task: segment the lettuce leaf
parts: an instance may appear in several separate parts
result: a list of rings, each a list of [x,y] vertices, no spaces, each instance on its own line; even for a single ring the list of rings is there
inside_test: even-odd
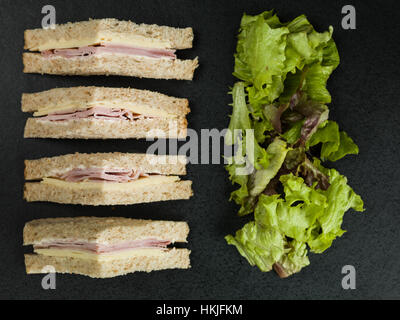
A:
[[[259,145],[254,136],[254,129],[250,120],[249,113],[245,99],[244,82],[239,82],[234,85],[232,92],[233,102],[233,110],[227,133],[225,136],[225,144],[229,145],[236,144],[242,144],[240,159],[242,163],[246,155],[251,165],[257,168],[268,166],[268,160],[266,151]],[[243,166],[243,163],[239,164]],[[251,143],[246,143],[246,141]],[[236,161],[237,165],[238,161]]]
[[[333,29],[331,26],[327,32],[317,33],[304,15],[298,17],[289,23],[283,24],[272,11],[267,11],[255,16],[249,16],[245,14],[242,19],[235,58],[235,66],[234,75],[248,84],[247,90],[249,95],[249,101],[258,113],[260,104],[270,104],[284,92],[286,86],[285,81],[288,74],[299,74],[299,76],[290,78],[294,83],[292,87],[298,88],[301,82],[301,70],[306,66],[310,66],[304,81],[305,91],[313,100],[327,104],[331,99],[329,93],[326,89],[326,82],[332,72],[337,66],[339,62],[339,56],[334,42],[332,38]]]
[[[259,195],[266,189],[269,182],[273,179],[280,169],[288,151],[286,143],[278,138],[276,138],[268,147],[266,150],[269,160],[269,165],[265,168],[257,169],[249,175],[237,175],[235,171],[236,167],[233,165],[228,166],[227,169],[230,174],[231,181],[240,185],[239,189],[232,192],[231,196],[231,200],[234,200],[241,207],[238,214],[242,216],[253,212],[256,203]]]
[[[331,161],[333,162],[338,160],[349,154],[359,154],[359,148],[349,136],[343,131],[339,132],[339,128],[337,123],[333,121],[328,120],[320,125],[317,131],[311,136],[310,140],[306,144],[307,148],[314,146],[321,143],[322,144],[321,151],[321,159],[324,161]]]
[[[309,265],[308,252],[321,253],[331,246],[332,241],[345,233],[341,228],[345,212],[351,209],[363,211],[363,201],[347,183],[347,179],[334,169],[325,169],[318,159],[311,160],[316,149],[311,147],[321,144],[321,160],[335,161],[349,154],[358,154],[358,147],[350,137],[338,128],[336,122],[328,121],[329,111],[327,105],[332,100],[326,85],[331,74],[338,65],[340,58],[332,36],[333,28],[321,33],[316,31],[303,14],[288,23],[282,23],[273,11],[266,11],[258,15],[252,16],[244,14],[241,21],[235,57],[234,75],[242,81],[235,84],[232,91],[233,109],[228,131],[225,137],[226,144],[235,146],[237,150],[226,167],[232,183],[239,186],[230,196],[240,206],[239,215],[254,213],[254,221],[249,222],[234,235],[224,237],[228,243],[235,246],[240,253],[253,266],[257,266],[263,271],[275,270],[281,277],[286,277]]]
[[[307,246],[313,253],[321,253],[330,247],[334,239],[341,236],[344,232],[341,228],[345,212],[351,208],[357,211],[363,211],[363,203],[361,199],[347,183],[347,179],[334,169],[323,168],[317,159],[313,165],[329,178],[330,187],[326,190],[318,189],[314,186],[307,186],[302,178],[290,174],[281,176],[280,180],[284,188],[283,195],[260,195],[255,210],[255,220],[249,223],[242,229],[238,231],[234,237],[230,235],[226,237],[228,243],[236,246],[241,254],[248,260],[251,265],[256,265],[263,271],[268,271],[275,267],[281,275],[286,276],[299,271],[309,264]]]
[[[283,90],[282,71],[285,67],[284,63],[286,59],[285,51],[286,45],[286,36],[290,31],[281,25],[272,11],[267,11],[257,16],[251,17],[244,14],[241,24],[241,31],[238,38],[237,51],[235,58],[235,68],[234,75],[240,79],[254,85],[254,90],[249,90],[249,100],[252,105],[254,100],[258,100],[266,102],[271,102],[276,99]]]
[[[300,120],[296,122],[286,131],[286,132],[282,134],[282,137],[290,144],[296,144],[299,140],[301,136],[302,129],[304,124],[304,120]]]
[[[280,169],[286,157],[286,155],[289,150],[287,147],[286,143],[278,138],[276,138],[268,147],[266,150],[269,158],[269,165],[265,168],[260,169],[256,170],[248,177],[246,190],[248,191],[247,197],[241,198],[239,203],[241,207],[238,214],[241,216],[251,213],[253,211],[259,195],[265,190],[270,182],[276,175]]]
[[[281,278],[285,278],[295,273],[299,272],[302,268],[307,266],[310,264],[308,256],[307,257],[308,252],[306,244],[302,242],[295,240],[291,240],[286,243],[285,248],[285,254],[281,256],[281,257],[274,265],[275,270]]]
[[[332,242],[336,237],[340,237],[345,231],[341,229],[344,214],[351,208],[360,212],[364,211],[364,205],[362,200],[347,183],[347,178],[334,169],[327,169],[322,167],[319,160],[315,160],[314,165],[322,172],[329,177],[330,187],[325,191],[319,190],[327,199],[327,205],[324,211],[318,218],[318,229],[320,229],[319,233],[312,236],[308,242],[309,245],[312,252],[321,253],[331,246]]]
[[[237,231],[235,236],[227,235],[225,238],[228,244],[234,245],[242,256],[246,258],[250,265],[259,267],[260,270],[266,272],[272,270],[272,267],[275,262],[281,259],[284,253],[284,247],[285,241],[283,236],[276,228],[259,224],[254,221],[248,223],[241,229]]]

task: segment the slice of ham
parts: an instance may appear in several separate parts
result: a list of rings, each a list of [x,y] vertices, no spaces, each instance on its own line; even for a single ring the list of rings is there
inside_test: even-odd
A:
[[[76,168],[58,176],[59,178],[65,181],[71,182],[90,181],[97,181],[101,182],[103,181],[123,183],[133,181],[138,179],[142,177],[146,177],[150,176],[139,169],[131,169],[103,168],[86,168],[84,169]]]
[[[70,240],[59,240],[51,242],[43,243],[34,246],[35,249],[56,249],[73,250],[77,250],[86,251],[98,254],[107,253],[111,253],[128,250],[139,249],[150,249],[165,248],[172,242],[167,240],[161,240],[153,238],[147,239],[122,242],[122,243],[111,245]]]
[[[58,56],[66,58],[87,57],[106,53],[107,54],[116,54],[133,55],[159,59],[163,58],[172,59],[176,59],[175,50],[167,49],[148,48],[129,46],[124,45],[106,44],[102,44],[98,46],[88,46],[76,48],[66,49],[57,49],[42,51],[41,54],[46,58],[50,58]]]
[[[112,120],[135,120],[149,118],[154,118],[134,113],[132,111],[121,108],[121,109],[101,107],[97,106],[79,111],[66,110],[68,111],[51,113],[46,116],[40,118],[40,120],[59,121],[63,121],[77,119],[93,118],[97,119]]]

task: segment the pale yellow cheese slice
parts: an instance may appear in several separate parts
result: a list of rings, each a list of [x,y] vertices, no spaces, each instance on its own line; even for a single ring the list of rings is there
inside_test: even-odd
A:
[[[181,179],[177,176],[166,176],[159,175],[155,176],[151,176],[142,178],[131,182],[122,183],[112,182],[94,182],[90,181],[76,182],[70,182],[54,178],[44,178],[40,183],[68,189],[81,190],[101,190],[106,192],[109,191],[121,191],[125,192],[130,191],[134,191],[141,188],[153,185],[157,185],[176,182]]]
[[[166,118],[174,118],[178,116],[167,112],[166,111],[150,107],[150,106],[138,104],[121,100],[114,99],[112,100],[92,101],[88,103],[83,102],[73,102],[61,106],[52,104],[41,106],[33,115],[37,117],[43,116],[47,115],[51,113],[60,113],[66,111],[70,112],[81,111],[85,110],[92,107],[99,106],[109,108],[121,109],[125,109],[137,114],[145,116],[159,117]]]
[[[166,253],[168,249],[156,248],[142,248],[140,249],[133,249],[110,253],[104,253],[98,254],[86,251],[81,250],[65,249],[34,249],[35,253],[47,256],[60,257],[66,257],[82,259],[88,260],[103,261],[107,261],[123,259],[127,259],[135,257],[140,257],[161,256]]]
[[[84,39],[77,40],[77,39],[70,40],[60,39],[59,40],[49,39],[40,45],[36,47],[31,48],[30,51],[42,51],[54,49],[61,49],[76,48],[107,43],[111,43],[117,45],[121,45],[148,48],[167,49],[171,49],[172,45],[169,41],[152,38],[144,37],[144,36],[127,33],[119,33],[101,32],[101,31],[95,36]]]

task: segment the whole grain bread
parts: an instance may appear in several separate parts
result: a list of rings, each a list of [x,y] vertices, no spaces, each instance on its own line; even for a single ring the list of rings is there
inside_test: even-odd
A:
[[[138,139],[153,138],[167,138],[171,139],[180,138],[186,138],[187,134],[187,121],[185,117],[169,118],[149,118],[133,120],[106,120],[90,118],[68,120],[64,121],[54,121],[42,120],[39,118],[28,118],[25,126],[24,135],[25,138],[59,138],[82,139],[129,139],[134,138]]]
[[[166,79],[193,80],[194,71],[198,66],[198,59],[191,60],[169,59],[154,59],[145,57],[113,54],[95,55],[86,57],[66,58],[58,56],[51,58],[46,58],[38,53],[23,53],[24,73],[31,73],[65,75],[81,75],[85,76],[96,75],[113,75],[128,76],[144,78]]]
[[[127,259],[121,259],[104,262],[66,257],[55,257],[32,254],[25,254],[25,261],[27,275],[28,274],[49,273],[49,267],[53,267],[57,273],[67,273],[85,275],[94,278],[109,278],[139,271],[149,272],[157,270],[172,269],[176,268],[181,269],[186,269],[190,268],[190,251],[186,249],[178,249],[174,248],[167,251],[163,254],[159,256],[143,257],[135,257]]]
[[[21,103],[22,111],[27,112],[34,112],[43,107],[62,107],[66,105],[77,104],[84,106],[88,105],[92,106],[99,102],[108,101],[118,101],[123,108],[123,102],[129,102],[150,107],[155,110],[164,111],[179,116],[184,116],[190,112],[188,100],[186,99],[171,97],[160,93],[144,90],[127,88],[93,87],[95,86],[86,87],[59,88],[55,88],[50,90],[34,93],[23,93]]]
[[[47,177],[55,177],[78,167],[89,168],[95,167],[106,168],[114,168],[139,169],[147,173],[156,173],[168,175],[186,175],[186,156],[163,155],[122,153],[115,152],[113,153],[93,153],[89,154],[81,153],[70,154],[33,160],[25,160],[25,180],[38,180]]]
[[[120,21],[116,19],[109,18],[107,19],[97,19],[86,21],[56,25],[54,29],[36,29],[26,30],[24,36],[25,40],[25,44],[24,48],[30,50],[37,51],[37,48],[50,41],[58,41],[85,40],[89,38],[95,38],[99,36],[111,37],[114,35],[120,38],[126,35],[133,35],[150,39],[165,41],[170,43],[170,48],[177,49],[184,49],[192,47],[193,37],[193,32],[192,28],[178,28],[163,26],[143,24],[139,24],[129,21]]]
[[[189,232],[189,228],[187,222],[161,221],[146,220],[117,217],[76,217],[74,218],[50,218],[33,220],[25,224],[23,235],[24,245],[37,244],[56,240],[71,239],[108,245],[121,243],[121,242],[147,239],[152,238],[174,242],[187,242],[187,237]]]
[[[94,205],[92,206],[103,205],[129,205],[139,203],[145,203],[161,201],[185,199],[189,199],[192,195],[191,181],[177,181],[167,183],[147,185],[136,189],[133,191],[129,190],[121,191],[105,191],[101,189],[91,189],[69,188],[62,186],[51,185],[38,182],[31,182],[25,183],[24,194],[24,199],[29,202],[43,201],[67,204]]]

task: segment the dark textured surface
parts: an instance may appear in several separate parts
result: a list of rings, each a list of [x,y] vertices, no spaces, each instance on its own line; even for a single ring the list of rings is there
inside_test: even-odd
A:
[[[394,9],[395,1],[351,1],[357,10],[357,30],[347,31],[341,28],[341,8],[347,1],[298,1],[117,1],[86,1],[80,0],[58,1],[1,1],[0,24],[2,33],[0,63],[2,74],[0,86],[2,101],[0,188],[1,206],[1,231],[0,298],[82,299],[97,298],[156,299],[223,299],[305,299],[318,298],[341,299],[372,298],[400,298],[400,255],[399,228],[400,224],[399,123],[398,97],[399,71],[399,14]],[[21,92],[32,92],[63,86],[89,85],[144,88],[190,99],[192,112],[189,116],[189,125],[198,132],[203,128],[221,128],[227,127],[230,98],[226,93],[233,82],[233,56],[238,26],[243,12],[254,14],[274,7],[283,21],[305,13],[317,30],[326,30],[330,24],[335,28],[334,37],[341,56],[341,63],[330,79],[328,86],[333,98],[331,117],[358,142],[361,151],[358,157],[351,156],[333,165],[348,177],[350,185],[363,197],[367,210],[362,214],[350,212],[345,216],[344,229],[349,231],[322,255],[310,255],[311,265],[292,278],[281,280],[273,273],[263,273],[248,264],[233,247],[226,244],[222,236],[237,230],[245,222],[235,215],[238,208],[227,200],[232,189],[222,165],[190,165],[188,177],[194,181],[195,196],[189,201],[168,202],[111,208],[105,207],[96,208],[42,203],[28,204],[22,200],[23,176],[23,160],[74,152],[120,151],[125,152],[144,152],[151,143],[144,141],[77,141],[27,140],[22,138],[26,115],[20,111]],[[114,215],[137,218],[187,220],[191,228],[189,246],[192,251],[192,269],[188,271],[165,271],[148,274],[140,273],[112,279],[98,280],[72,275],[57,276],[57,290],[44,291],[41,287],[41,275],[26,276],[24,267],[22,240],[23,223],[36,218],[81,215],[109,216]],[[57,23],[109,17],[174,26],[192,26],[195,31],[194,49],[177,53],[182,57],[200,57],[200,66],[193,82],[166,81],[116,77],[69,77],[28,75],[22,74],[23,29],[40,27],[41,9],[44,4],[52,4],[57,8]],[[341,286],[341,267],[348,264],[355,265],[357,272],[357,290],[344,291]]]

